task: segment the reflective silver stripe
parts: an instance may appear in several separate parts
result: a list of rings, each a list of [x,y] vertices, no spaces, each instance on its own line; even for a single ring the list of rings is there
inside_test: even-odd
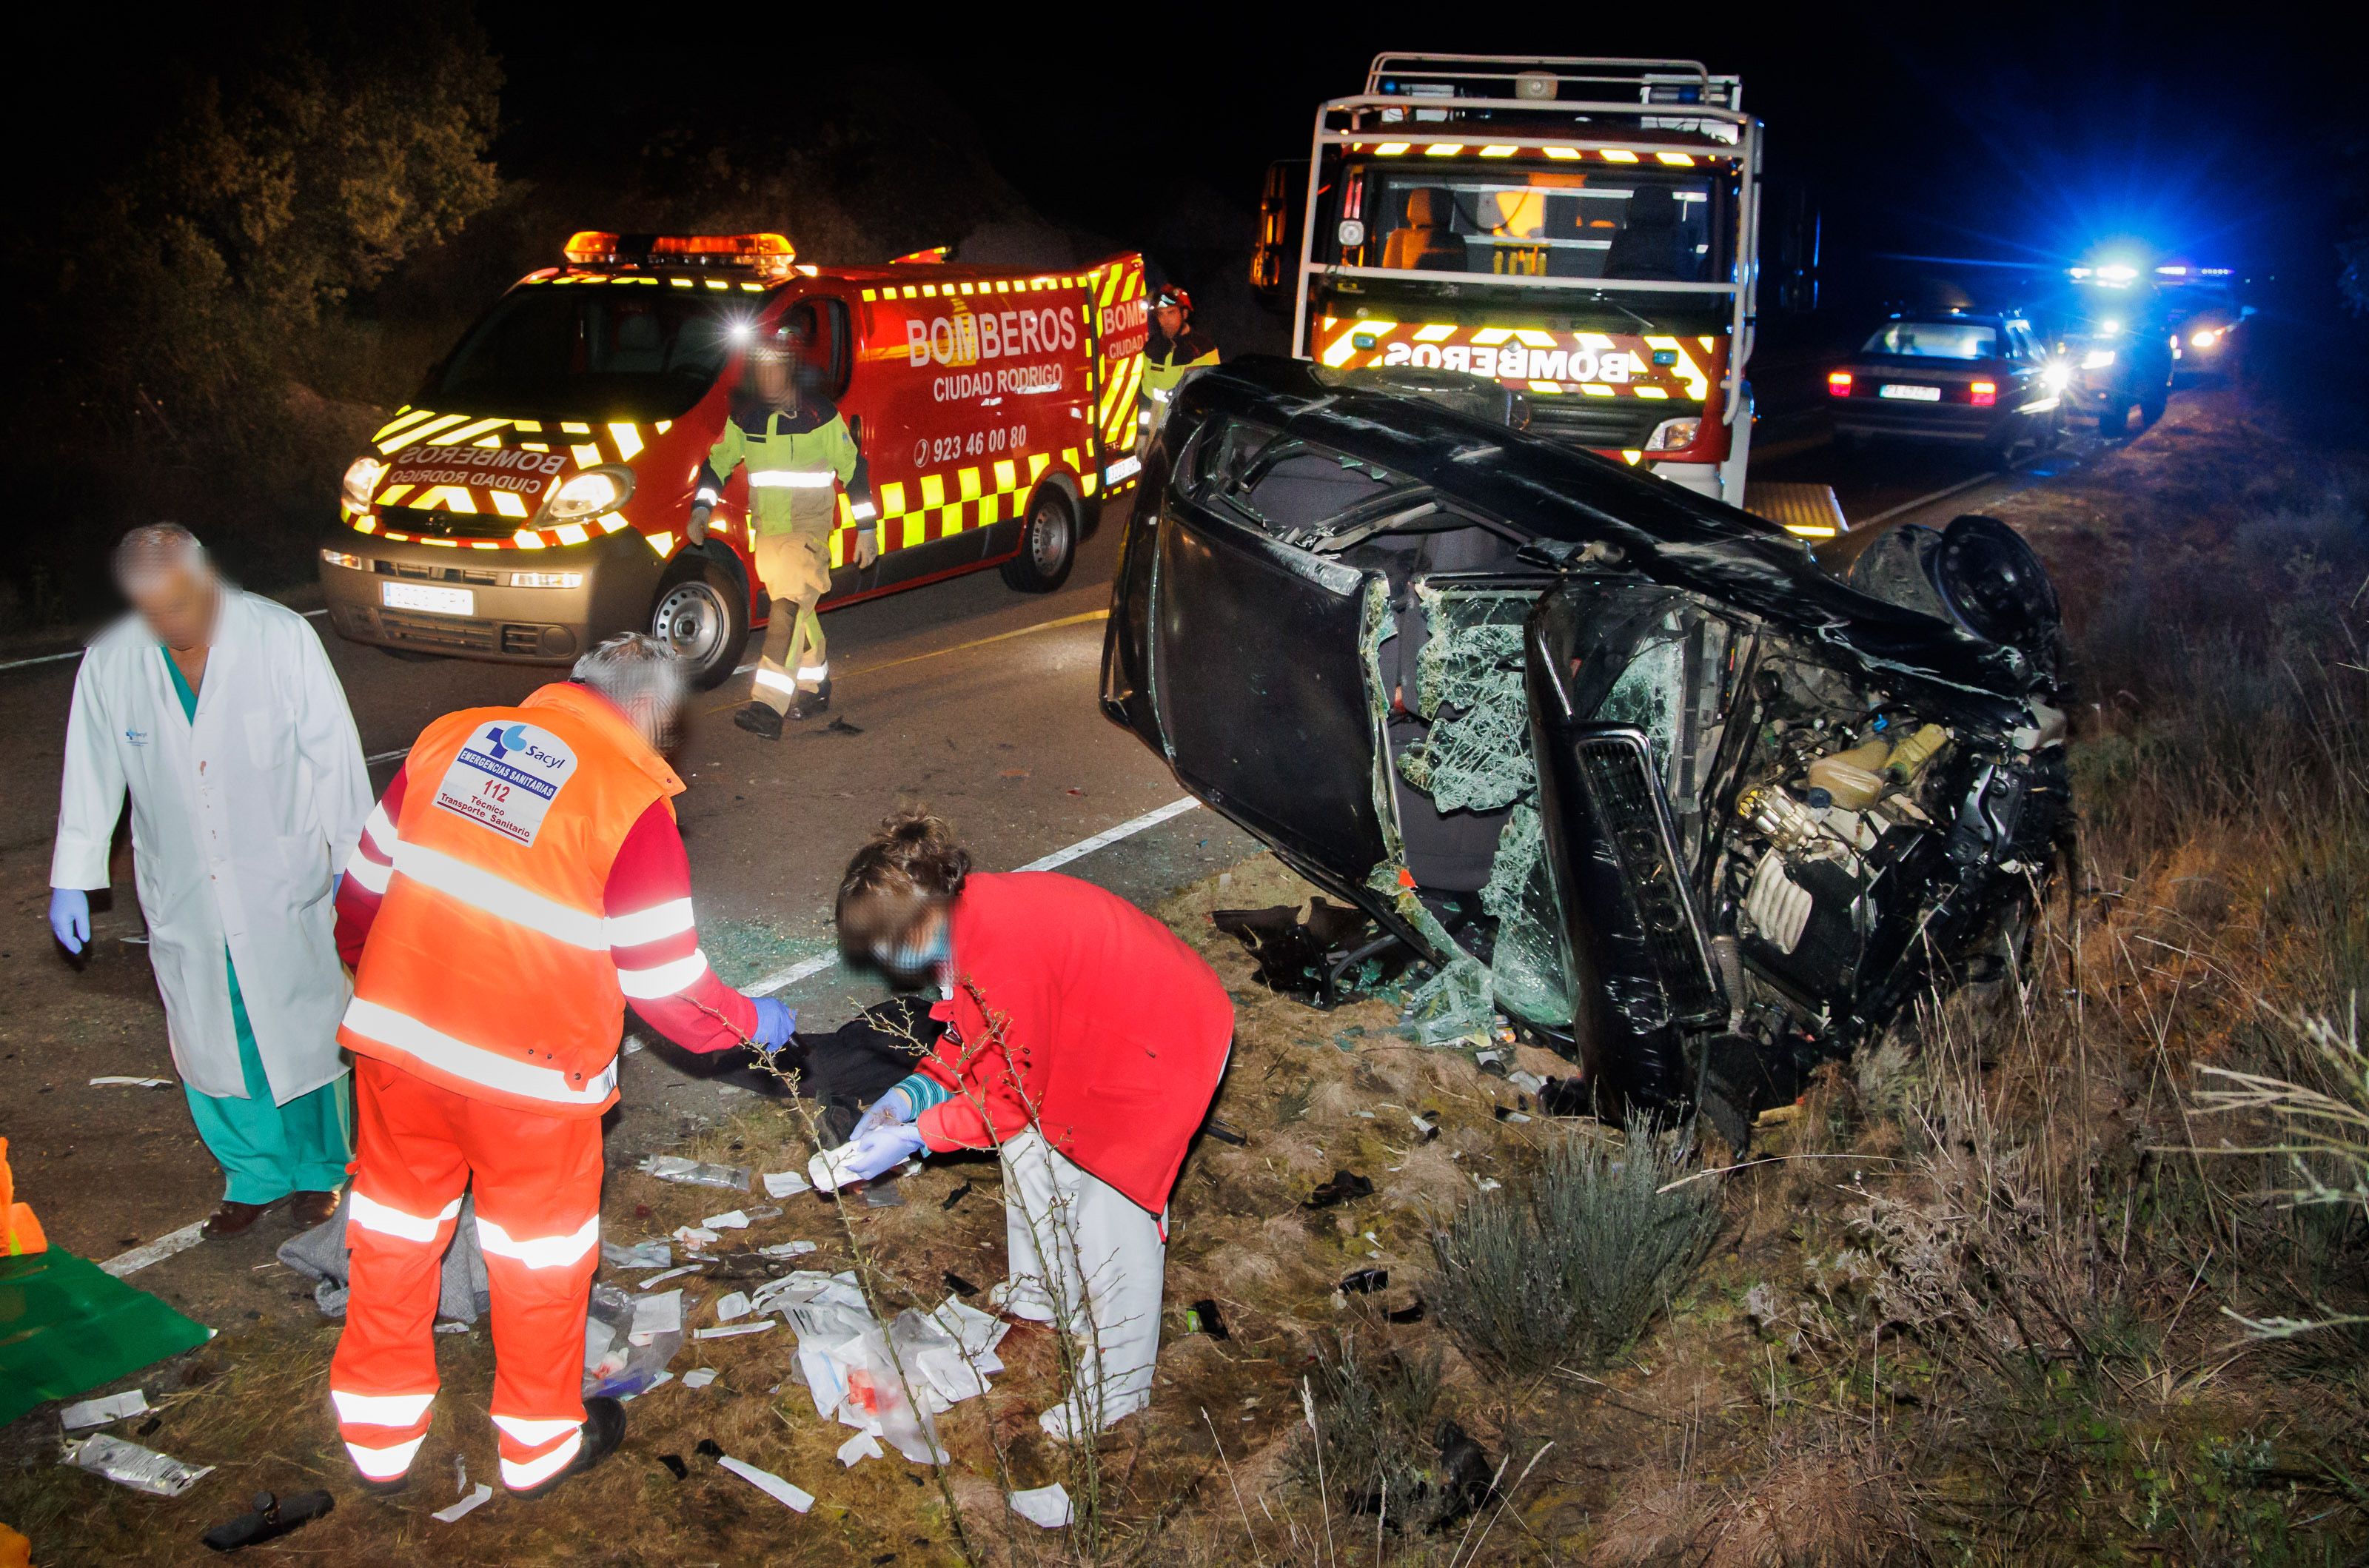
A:
[[[499,1463],[504,1484],[513,1490],[529,1489],[555,1476],[573,1459],[581,1446],[580,1427],[549,1453],[526,1461],[513,1461],[505,1457]]]
[[[410,878],[475,909],[578,947],[604,952],[609,945],[600,916],[569,908],[465,862],[415,843],[404,842],[393,847],[394,868]]]
[[[596,1106],[606,1101],[617,1080],[617,1065],[613,1057],[602,1070],[578,1089],[559,1070],[529,1063],[460,1041],[381,1004],[356,996],[345,1015],[344,1025],[364,1037],[395,1048],[452,1076],[507,1093],[562,1104]]]
[[[459,1212],[462,1199],[454,1198],[434,1216],[413,1215],[375,1199],[357,1188],[350,1194],[349,1222],[353,1225],[422,1244],[434,1242],[444,1222],[453,1219]]]
[[[795,673],[798,680],[818,681],[829,679],[829,666],[825,665],[800,667]]]
[[[496,1425],[517,1441],[530,1447],[539,1447],[580,1428],[581,1421],[566,1419],[541,1420],[509,1416],[497,1413],[491,1417]]]
[[[755,684],[792,692],[796,691],[795,681],[785,674],[761,667],[754,674]]]
[[[691,898],[683,898],[654,905],[639,910],[608,916],[603,922],[608,944],[612,948],[636,946],[693,930],[695,923]]]
[[[349,1442],[346,1445],[357,1470],[366,1478],[376,1481],[393,1480],[405,1474],[414,1456],[424,1441],[424,1435],[384,1448],[368,1448]]]
[[[395,868],[391,864],[371,859],[359,845],[345,868],[346,874],[360,885],[374,894],[383,895],[387,891]]]
[[[486,1255],[512,1259],[531,1268],[563,1267],[585,1258],[599,1242],[600,1220],[597,1213],[571,1234],[521,1239],[512,1237],[501,1226],[480,1214],[475,1218],[480,1245]],[[521,1438],[532,1443],[548,1438]]]
[[[834,471],[768,470],[750,470],[749,482],[751,487],[826,488],[836,483],[837,476]]]
[[[708,972],[709,965],[702,951],[695,950],[691,956],[647,967],[631,969],[621,967],[617,971],[620,989],[627,999],[638,1001],[653,1000],[677,995]]]
[[[371,1395],[353,1393],[333,1389],[330,1393],[339,1422],[356,1425],[397,1427],[411,1425],[426,1415],[434,1399],[433,1392],[394,1395]]]

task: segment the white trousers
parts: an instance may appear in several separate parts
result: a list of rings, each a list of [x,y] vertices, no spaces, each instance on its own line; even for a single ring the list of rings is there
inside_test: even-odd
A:
[[[1165,1250],[1159,1219],[1052,1148],[1034,1127],[1002,1144],[1009,1273],[1000,1304],[1013,1316],[1060,1325],[1077,1342],[1079,1379],[1063,1404],[1043,1413],[1042,1423],[1058,1438],[1084,1428],[1103,1429],[1149,1403],[1159,1345]]]

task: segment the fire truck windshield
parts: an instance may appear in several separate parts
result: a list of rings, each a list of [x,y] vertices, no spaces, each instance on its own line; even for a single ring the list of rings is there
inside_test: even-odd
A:
[[[537,284],[509,292],[473,327],[430,380],[419,399],[423,406],[558,417],[671,418],[687,412],[714,383],[727,356],[727,301],[707,294],[641,287]]]
[[[1713,187],[1708,176],[1686,177],[1623,168],[1588,169],[1499,166],[1482,168],[1370,166],[1351,177],[1351,196],[1367,216],[1361,262],[1384,269],[1584,279],[1697,281],[1711,279],[1720,246],[1712,222]]]

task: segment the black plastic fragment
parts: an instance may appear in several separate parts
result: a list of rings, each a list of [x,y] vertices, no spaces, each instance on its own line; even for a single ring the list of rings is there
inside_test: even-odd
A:
[[[1246,1146],[1248,1140],[1246,1136],[1235,1130],[1213,1116],[1204,1123],[1203,1129],[1207,1135],[1231,1146],[1239,1147]]]
[[[688,1474],[688,1467],[680,1455],[671,1453],[658,1455],[658,1461],[679,1481],[686,1479]]]
[[[1418,1298],[1406,1308],[1390,1310],[1386,1315],[1387,1321],[1393,1323],[1413,1323],[1423,1321],[1425,1310],[1423,1301]]]
[[[251,1500],[251,1510],[202,1534],[200,1543],[213,1551],[225,1552],[278,1539],[334,1510],[334,1499],[326,1490],[293,1494],[283,1499],[267,1491],[257,1493]]]
[[[979,1291],[979,1287],[950,1270],[943,1274],[943,1281],[949,1289],[962,1297],[976,1296]]]
[[[161,1415],[152,1415],[148,1420],[141,1425],[135,1431],[135,1436],[145,1437],[152,1435],[162,1426]]]
[[[726,1457],[725,1452],[712,1438],[702,1438],[695,1447],[695,1451],[698,1455],[714,1459],[719,1459]]]
[[[1315,1188],[1303,1207],[1311,1210],[1326,1208],[1348,1201],[1371,1196],[1375,1189],[1370,1180],[1345,1169],[1337,1169],[1332,1178]]]
[[[1368,1294],[1387,1288],[1390,1275],[1386,1269],[1368,1268],[1356,1271],[1345,1276],[1340,1281],[1338,1288],[1345,1294]]]
[[[1187,1309],[1188,1332],[1196,1330],[1217,1341],[1226,1341],[1230,1337],[1213,1299],[1205,1299],[1193,1302]]]
[[[941,1211],[950,1211],[965,1197],[974,1190],[974,1183],[968,1179],[965,1179],[941,1202]]]
[[[848,735],[859,735],[864,732],[863,727],[854,726],[843,717],[835,715],[825,728],[826,733]]]
[[[1577,1116],[1592,1115],[1596,1109],[1596,1098],[1591,1087],[1577,1076],[1547,1079],[1538,1096],[1539,1109],[1547,1115],[1557,1116]]]
[[[1485,1504],[1492,1492],[1492,1471],[1485,1451],[1451,1418],[1443,1421],[1436,1434],[1439,1458],[1440,1510],[1435,1515],[1431,1528],[1437,1530],[1457,1523]]]

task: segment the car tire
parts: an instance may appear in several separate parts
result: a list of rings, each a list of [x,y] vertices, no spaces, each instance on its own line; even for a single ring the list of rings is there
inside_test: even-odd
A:
[[[1039,593],[1054,591],[1065,582],[1074,565],[1078,538],[1076,509],[1065,492],[1054,484],[1042,485],[1030,498],[1021,533],[1019,552],[1001,567],[1005,583],[1019,591]]]
[[[2097,417],[2098,427],[2100,434],[2110,439],[2127,433],[2131,406],[2128,402],[2119,402],[2109,409],[2100,411]]]
[[[694,690],[709,690],[721,683],[737,667],[750,630],[749,597],[731,571],[701,550],[685,550],[669,567],[654,598],[648,625],[651,634],[669,643],[684,660],[686,679]]]
[[[2169,388],[2168,383],[2155,386],[2140,400],[2138,406],[2142,429],[2151,428],[2163,418],[2167,408]]]

